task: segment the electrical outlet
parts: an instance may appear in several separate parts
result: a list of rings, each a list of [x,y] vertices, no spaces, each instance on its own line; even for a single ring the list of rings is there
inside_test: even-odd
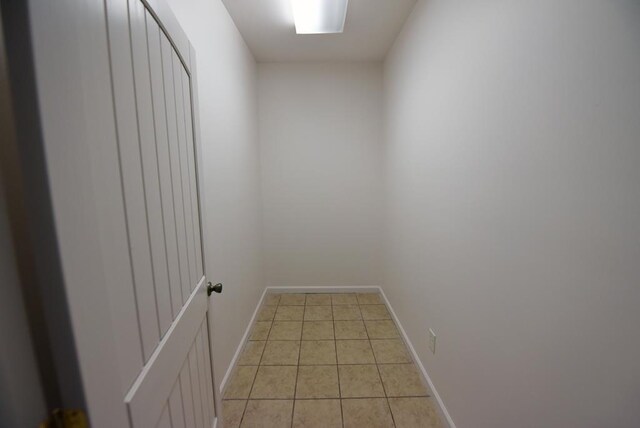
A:
[[[433,354],[435,354],[436,346],[436,336],[435,332],[431,329],[429,329],[429,348]]]

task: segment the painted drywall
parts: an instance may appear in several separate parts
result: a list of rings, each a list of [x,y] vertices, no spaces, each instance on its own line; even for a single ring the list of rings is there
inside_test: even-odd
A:
[[[20,281],[8,209],[10,204],[5,189],[10,189],[4,184],[12,181],[5,179],[9,175],[1,169],[9,165],[4,158],[0,170],[0,342],[2,346],[0,353],[0,425],[8,427],[36,427],[47,417],[47,408],[30,332],[22,286]],[[11,151],[10,147],[15,143],[16,134],[15,130],[16,124],[12,100],[16,93],[9,79],[9,66],[2,7],[0,7],[0,127],[2,131],[3,145],[0,156],[4,156]]]
[[[382,205],[381,185],[382,99],[382,63],[260,63],[259,68],[259,121],[262,181],[265,272],[266,283],[271,286],[379,285],[381,279]]]
[[[0,420],[3,426],[12,427],[24,427],[37,426],[46,416],[46,409],[32,345],[21,291],[11,237],[2,182],[2,175],[0,174],[0,336],[0,341],[3,345],[3,350],[0,354]]]
[[[257,65],[220,0],[170,0],[170,5],[195,48],[197,59],[199,111],[203,149],[205,204],[206,239],[209,251],[206,255],[205,266],[209,281],[222,282],[224,286],[223,294],[211,296],[210,324],[212,328],[214,369],[218,388],[229,365],[264,288],[261,248],[261,219],[257,117]]]
[[[640,3],[632,0],[600,1],[595,0],[470,2],[420,0],[385,62],[386,169],[388,232],[384,288],[457,426],[480,428],[540,427],[625,428],[640,426],[638,399],[640,395],[640,183]],[[428,353],[426,328],[433,328],[438,336],[436,355]]]

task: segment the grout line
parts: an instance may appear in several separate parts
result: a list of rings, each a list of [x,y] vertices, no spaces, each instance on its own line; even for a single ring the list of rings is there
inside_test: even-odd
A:
[[[231,399],[226,399],[223,401],[293,401],[292,399],[288,398],[254,398],[250,400],[237,398],[233,398]],[[330,400],[340,400],[340,398],[332,397],[320,397],[316,398],[299,398],[294,401],[309,401]],[[404,395],[402,396],[393,396],[388,398],[430,398],[432,397],[428,395]],[[379,397],[359,396],[357,397],[343,397],[342,400],[374,399],[386,398],[384,397]]]
[[[333,366],[337,365],[342,366],[365,365],[377,365],[381,366],[392,365],[411,365],[415,363],[411,362],[407,363],[395,362],[390,363],[333,363],[303,364],[297,364],[303,366]],[[259,366],[271,367],[275,367],[284,366],[282,367],[291,366],[296,366],[296,364],[263,364],[259,364]],[[236,367],[259,367],[255,364],[250,364],[248,365],[239,365]],[[332,340],[320,340],[328,342]],[[292,340],[288,342],[293,342]]]
[[[337,352],[336,324],[336,322],[333,310],[333,298],[334,297],[330,296],[330,300],[332,304],[331,307],[332,319],[333,335],[334,347],[336,354],[336,369],[338,381],[338,386],[339,402],[341,414],[341,424],[343,428],[344,428],[344,413],[342,403],[341,383],[340,378],[338,361]]]
[[[259,367],[289,367],[293,367],[297,365],[304,367],[325,366],[375,366],[373,365],[382,366],[399,366],[410,365],[414,363],[332,363],[320,363],[318,364],[260,364]],[[238,365],[238,367],[258,367],[258,365],[254,364],[247,365]],[[330,340],[323,340],[319,342],[330,342]],[[307,342],[311,342],[308,339]]]
[[[336,327],[336,322],[333,311],[333,304],[332,306],[332,319],[333,331],[334,347],[336,354],[336,369],[338,380],[338,388],[339,400],[341,415],[341,423],[343,428],[344,428],[344,413],[342,403],[343,402],[342,397],[341,389],[340,372],[340,368],[338,364],[337,350]],[[333,298],[334,297],[330,296],[331,303],[333,303]]]
[[[385,398],[392,420],[394,427],[396,426],[395,420],[390,406],[389,399],[380,371],[375,353],[371,344],[371,340],[369,340],[369,344],[371,348],[373,356],[374,356],[374,360],[376,363],[376,367],[383,390]],[[367,328],[365,323],[365,329],[367,332],[367,336],[369,336]],[[358,306],[358,307],[361,312],[360,306]]]
[[[366,337],[367,335],[367,340],[371,341],[371,336],[369,334],[366,323],[363,319],[362,321],[365,331]],[[372,354],[373,352],[373,347],[372,349]],[[374,360],[375,358],[375,353],[374,355]]]
[[[257,378],[260,367],[260,363],[262,359],[264,352],[266,348],[266,342],[265,340],[265,345],[263,348],[260,359],[257,366],[256,373],[252,382],[251,388],[250,389],[242,416],[240,420],[240,424],[241,426],[246,410],[246,409],[251,398],[251,394]],[[269,336],[271,329],[273,325],[273,321],[269,327],[269,331],[267,337]]]
[[[302,339],[303,327],[300,330],[300,338],[298,350],[298,356],[296,368],[296,376],[294,386],[293,402],[291,414],[291,427],[293,427],[294,419],[294,415],[296,403],[297,387],[297,382],[299,373],[302,342],[301,344]],[[302,315],[304,319],[304,313],[306,310],[306,305]],[[306,294],[305,296],[305,304],[306,302]]]
[[[341,384],[340,379],[339,368],[341,368],[337,365],[336,364],[336,368],[338,380],[338,386],[339,400],[341,413],[341,417],[342,427],[344,428],[344,414],[342,404]],[[337,353],[337,347],[336,349],[336,355]],[[337,360],[337,354],[336,356],[336,362]]]

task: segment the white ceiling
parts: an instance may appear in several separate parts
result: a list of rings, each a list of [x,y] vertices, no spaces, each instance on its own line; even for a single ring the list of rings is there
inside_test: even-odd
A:
[[[369,61],[382,60],[391,46],[417,0],[349,0],[344,32],[340,34],[297,35],[295,31],[290,0],[222,0],[250,49],[258,62],[297,61]]]

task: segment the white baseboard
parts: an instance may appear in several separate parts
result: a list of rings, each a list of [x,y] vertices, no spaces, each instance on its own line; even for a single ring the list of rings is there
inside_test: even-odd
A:
[[[456,428],[456,427],[441,398],[432,382],[413,345],[393,309],[382,288],[380,286],[379,290],[402,337],[406,345],[409,349],[413,360],[418,367],[423,377],[424,381],[426,381],[430,394],[435,400],[438,408],[437,409],[441,420],[446,422],[449,428]]]
[[[220,385],[220,397],[224,397],[224,394],[227,384],[242,350],[248,338],[255,320],[267,293],[271,292],[280,293],[338,293],[361,292],[379,292],[388,308],[393,319],[398,328],[403,340],[409,349],[413,360],[418,367],[422,376],[428,387],[430,394],[435,400],[437,405],[437,409],[441,420],[446,422],[449,428],[456,428],[456,427],[441,398],[434,386],[414,347],[384,292],[380,286],[272,286],[266,287],[256,307],[249,323]],[[217,423],[217,417],[214,423],[214,428]]]
[[[221,399],[224,397],[224,393],[228,382],[238,359],[243,349],[245,344],[249,337],[250,332],[259,311],[261,307],[268,290],[267,287],[263,292],[261,296],[249,322],[246,328],[243,336],[239,344],[220,385],[219,391]]]
[[[271,286],[267,287],[267,291],[278,293],[339,293],[362,292],[378,292],[381,288],[375,284],[370,286]]]

